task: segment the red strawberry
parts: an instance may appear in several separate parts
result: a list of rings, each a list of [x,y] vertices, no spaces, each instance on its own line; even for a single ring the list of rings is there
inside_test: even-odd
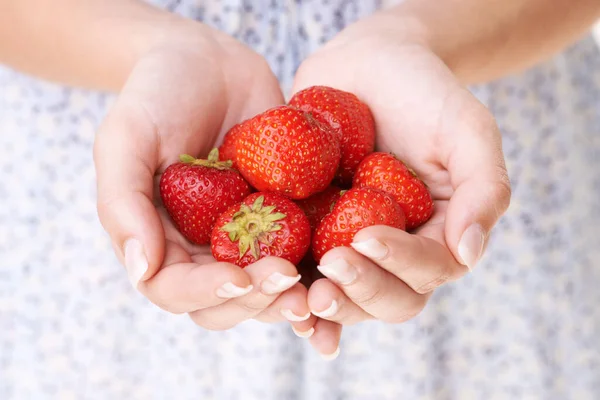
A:
[[[414,172],[392,154],[384,153],[373,153],[362,161],[356,173],[353,183],[354,187],[370,187],[380,189],[393,196],[406,214],[407,230],[415,229],[429,220],[433,213],[434,205],[431,195],[427,187],[417,176]]]
[[[369,107],[358,99],[354,94],[323,86],[315,86],[299,92],[292,97],[289,104],[313,115],[318,121],[330,125],[340,137],[342,149],[342,155],[337,176],[342,184],[351,184],[356,169],[363,158],[374,150],[375,138],[375,123]]]
[[[244,122],[236,125],[229,130],[226,134],[224,138],[223,142],[219,148],[219,159],[223,161],[231,160],[234,168],[237,168],[236,161],[236,143],[240,135],[243,131],[244,127]]]
[[[216,260],[235,264],[244,267],[264,257],[271,256],[280,257],[288,260],[295,265],[299,263],[307,252],[310,246],[310,226],[307,218],[299,207],[292,201],[279,194],[270,192],[255,193],[245,198],[241,204],[237,204],[231,207],[219,217],[212,233],[211,244],[212,253]]]
[[[163,203],[178,230],[190,241],[197,244],[208,244],[216,218],[229,207],[237,203],[251,193],[251,188],[236,169],[231,168],[231,162],[218,162],[218,149],[213,149],[206,160],[196,159],[188,155],[180,155],[181,162],[170,165],[162,175],[160,182],[160,192]]]
[[[301,199],[324,190],[331,182],[339,165],[340,155],[340,147],[338,138],[330,133],[330,128],[318,122],[308,114],[285,105],[268,110],[251,119],[236,143],[237,164],[242,175],[258,190],[278,192],[294,199]]]
[[[351,189],[343,194],[334,207],[331,213],[326,216],[318,227],[312,241],[312,249],[314,258],[318,263],[325,253],[336,247],[348,246],[352,243],[354,235],[360,230],[373,225],[385,225],[404,230],[405,226],[405,217],[403,211],[391,196],[379,190],[370,188]]]
[[[296,202],[305,213],[310,223],[311,231],[314,231],[325,216],[330,213],[336,203],[341,196],[342,189],[335,186],[331,186],[324,191],[316,194],[315,194],[308,198],[296,201]]]

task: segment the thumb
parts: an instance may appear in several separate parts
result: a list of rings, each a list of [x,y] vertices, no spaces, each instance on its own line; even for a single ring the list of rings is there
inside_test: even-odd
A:
[[[155,127],[142,107],[137,103],[127,103],[127,96],[121,96],[101,126],[97,135],[94,148],[94,159],[97,177],[98,215],[103,226],[110,236],[117,256],[125,267],[132,285],[137,288],[139,282],[150,278],[157,272],[164,258],[165,235],[159,215],[153,203],[154,174],[158,163],[158,138]]]
[[[447,145],[446,164],[454,191],[447,208],[445,234],[447,243],[457,260],[471,269],[473,269],[482,256],[490,232],[500,218],[508,209],[511,196],[511,190],[502,150],[502,138],[494,119],[484,106],[468,94],[467,103],[456,103],[460,108],[454,112],[448,112],[442,129],[448,133],[447,127],[452,127],[452,135],[443,135],[453,141]]]

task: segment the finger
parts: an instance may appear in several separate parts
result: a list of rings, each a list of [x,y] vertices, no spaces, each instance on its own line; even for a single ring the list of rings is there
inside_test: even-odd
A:
[[[299,283],[283,293],[265,310],[256,316],[257,320],[267,323],[273,323],[283,321],[289,321],[295,334],[300,337],[307,338],[311,336],[314,332],[313,327],[317,319],[310,311],[308,306],[307,299],[308,289]]]
[[[502,148],[502,138],[496,123],[489,111],[465,90],[447,103],[449,108],[444,112],[445,116],[441,123],[442,135],[448,142],[440,146],[446,150],[442,157],[449,172],[454,190],[448,206],[445,232],[448,245],[458,260],[472,269],[482,256],[485,243],[492,228],[509,207],[511,192],[510,183],[505,164]]]
[[[98,210],[100,221],[110,236],[118,258],[126,267],[131,284],[136,288],[139,281],[149,278],[156,272],[162,263],[164,252],[164,232],[160,219],[152,201],[153,189],[153,177],[157,164],[156,149],[158,145],[153,126],[138,109],[118,102],[97,133],[94,149],[94,158],[97,176]]]
[[[313,348],[320,354],[322,358],[328,361],[336,359],[340,353],[340,347],[339,347],[342,329],[342,326],[336,323],[319,318],[314,327],[315,331],[309,340]]]
[[[248,275],[254,288],[252,292],[242,297],[227,302],[219,306],[193,312],[189,315],[195,323],[207,329],[214,330],[224,330],[229,329],[244,321],[255,317],[262,312],[274,302],[280,294],[297,284],[301,277],[294,266],[286,260],[274,257],[268,257],[248,266],[244,270]]]
[[[368,320],[374,317],[366,312],[345,295],[341,289],[328,279],[321,279],[314,282],[308,293],[308,304],[313,314],[320,318],[335,322],[344,325],[351,325]]]
[[[319,279],[323,278],[323,276],[317,268],[317,264],[314,260],[310,251],[297,266],[299,272],[302,276],[301,282],[305,287],[310,288],[313,282],[317,281]]]
[[[140,282],[138,287],[141,293],[147,297],[153,303],[165,310],[176,314],[190,312],[222,304],[231,299],[246,295],[253,289],[251,279],[244,270],[235,265],[224,263],[212,263],[202,264],[194,263],[186,251],[180,246],[172,242],[167,242],[165,261],[165,266],[155,275],[146,281]]]
[[[468,272],[468,268],[456,261],[454,257],[447,247],[437,241],[430,238],[412,234],[388,226],[372,226],[359,231],[355,236],[351,245],[354,249],[382,268],[401,280],[419,294],[428,293],[448,281],[458,279]]]
[[[430,294],[418,294],[401,280],[350,248],[341,247],[333,249],[324,255],[319,268],[323,274],[336,283],[346,295],[350,299],[367,313],[380,320],[390,323],[402,323],[419,314],[426,304]],[[312,308],[311,298],[309,292],[309,304]]]

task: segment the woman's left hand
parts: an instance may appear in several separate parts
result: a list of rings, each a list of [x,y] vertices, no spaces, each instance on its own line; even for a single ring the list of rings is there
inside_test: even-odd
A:
[[[433,290],[445,283],[460,278],[476,265],[482,255],[490,232],[509,205],[511,191],[502,151],[501,136],[493,117],[484,106],[463,87],[445,64],[424,42],[405,34],[397,28],[400,24],[390,20],[383,14],[378,14],[348,28],[303,64],[297,73],[295,91],[314,85],[325,85],[354,93],[371,108],[377,125],[377,150],[392,152],[416,171],[429,187],[435,200],[435,215],[414,233],[378,226],[366,228],[357,234],[351,248],[335,248],[323,257],[319,269],[327,278],[316,281],[310,286],[308,301],[313,313],[323,319],[340,324],[352,324],[373,318],[391,323],[401,323],[417,315],[425,306]],[[317,326],[314,338],[327,335]],[[333,349],[320,349],[327,353]]]

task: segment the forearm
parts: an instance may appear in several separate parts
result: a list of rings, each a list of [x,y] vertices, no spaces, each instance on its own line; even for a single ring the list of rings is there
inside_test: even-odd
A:
[[[530,66],[549,57],[581,37],[600,16],[600,0],[595,0],[441,0],[408,0],[388,13],[417,27],[419,39],[425,41],[449,66],[463,82],[468,83],[487,81]]]
[[[91,88],[115,90],[121,87],[136,61],[142,54],[161,41],[174,29],[179,29],[179,20],[171,14],[152,7],[138,0],[0,0],[0,62],[22,71],[46,79]]]

